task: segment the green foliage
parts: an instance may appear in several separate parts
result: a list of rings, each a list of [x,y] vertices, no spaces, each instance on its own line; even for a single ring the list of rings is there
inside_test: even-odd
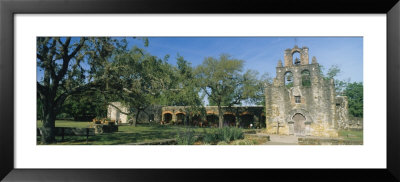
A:
[[[353,83],[349,83],[344,91],[344,95],[348,97],[348,110],[351,115],[355,117],[363,117],[363,86],[362,82],[355,82]]]
[[[307,70],[303,71],[301,74],[302,82],[302,86],[305,87],[311,87],[311,83],[310,72]]]
[[[87,120],[87,121],[91,120],[95,117],[105,118],[107,113],[107,107],[108,103],[106,102],[101,94],[95,91],[93,92],[89,92],[73,96],[74,97],[68,97],[63,104],[62,108],[60,112],[60,119],[66,117],[61,117],[62,114],[74,118],[74,120]]]
[[[290,72],[286,72],[284,78],[285,76],[284,80],[285,78],[285,85],[288,90],[290,88],[293,87],[294,77],[293,79],[293,74]]]
[[[334,81],[335,83],[335,87],[336,95],[343,95],[348,97],[348,110],[350,115],[354,117],[363,117],[363,83],[361,82],[356,82],[350,83],[350,79],[346,80],[339,80],[335,79]],[[323,75],[325,79],[329,80],[330,79],[334,79],[341,71],[339,67],[340,66],[334,65],[329,68],[329,69],[325,77],[324,75]],[[320,66],[320,70],[324,70],[322,66]]]
[[[233,127],[232,126],[231,131],[233,136],[233,140],[243,139],[244,138],[244,134],[242,129]]]
[[[216,133],[215,129],[211,130],[211,132],[206,132],[208,131],[204,129],[203,134],[203,140],[204,144],[214,144],[218,142],[218,137]]]
[[[188,128],[183,131],[184,132],[179,132],[176,138],[177,138],[177,141],[178,145],[192,145],[194,144],[196,140],[195,133],[192,129]]]
[[[162,93],[166,91],[170,88],[172,81],[171,74],[172,76],[172,66],[163,60],[151,55],[143,50],[135,47],[133,49],[127,52],[122,52],[115,55],[115,60],[112,66],[118,78],[113,82],[119,82],[122,88],[118,89],[110,89],[115,93],[109,95],[114,97],[114,100],[122,101],[123,104],[128,106],[132,109],[129,112],[131,118],[139,116],[140,112],[144,111],[148,106],[160,103]],[[109,97],[108,100],[112,100],[113,98]],[[136,123],[132,122],[135,127]],[[131,120],[136,122],[137,120]]]
[[[62,108],[64,101],[69,97],[84,93],[90,90],[97,90],[104,91],[110,83],[119,83],[109,81],[115,79],[111,66],[114,54],[126,50],[127,43],[126,39],[115,38],[111,37],[82,37],[78,38],[66,37],[37,37],[36,45],[37,70],[43,74],[37,82],[37,94],[42,104],[43,122],[43,127],[49,129],[50,133],[54,133],[54,124],[56,116]],[[54,136],[45,134],[42,141],[44,143],[51,143],[55,142]]]
[[[213,144],[217,143],[221,141],[228,143],[231,141],[235,140],[242,139],[244,138],[244,134],[242,129],[233,127],[225,127],[223,128],[213,129],[209,132],[206,132],[206,130],[204,130],[203,135],[203,142],[206,144]]]
[[[224,141],[228,143],[232,140],[233,140],[233,132],[231,132],[229,127],[226,127],[218,129],[217,133],[218,137],[218,139]]]
[[[336,77],[341,71],[338,65],[332,65],[328,70],[328,71],[326,75],[327,78],[331,79]]]
[[[335,89],[336,95],[343,95],[344,90],[346,89],[347,85],[350,81],[350,79],[346,80],[339,80],[335,78],[341,73],[341,71],[338,65],[332,65],[328,70],[325,76],[323,73],[324,68],[321,64],[320,66],[320,70],[321,74],[324,78],[326,80],[334,79]]]
[[[163,92],[162,96],[164,101],[163,105],[184,106],[188,106],[187,111],[191,113],[202,113],[204,109],[202,106],[202,102],[203,98],[199,96],[200,88],[194,74],[194,70],[189,62],[182,57],[183,56],[177,55],[177,67],[173,67],[171,73],[171,84],[169,89]]]
[[[242,74],[243,66],[243,60],[233,59],[229,55],[223,54],[218,58],[208,57],[203,62],[203,63],[196,68],[196,77],[198,81],[198,85],[207,96],[210,104],[218,106],[219,113],[222,113],[221,106],[241,105],[243,101],[253,102],[261,100],[259,96],[263,93],[260,87],[261,83],[257,79],[257,72],[253,71],[248,71]],[[222,127],[223,121],[222,114],[219,117],[219,127]]]

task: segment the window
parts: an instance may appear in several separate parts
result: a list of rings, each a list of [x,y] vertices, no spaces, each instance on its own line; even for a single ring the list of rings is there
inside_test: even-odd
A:
[[[293,87],[293,76],[292,72],[288,71],[287,73],[286,71],[284,78],[285,85],[288,89],[289,88]]]
[[[301,58],[300,60],[301,56],[299,52],[294,52],[292,56],[293,58],[293,64],[296,65],[300,65],[301,61],[300,62]]]
[[[302,80],[302,86],[306,87],[310,87],[311,86],[310,73],[308,70],[305,70],[301,72]]]
[[[301,103],[301,96],[295,96],[295,103]]]

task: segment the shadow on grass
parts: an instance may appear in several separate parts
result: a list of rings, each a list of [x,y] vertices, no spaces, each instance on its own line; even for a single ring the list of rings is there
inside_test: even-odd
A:
[[[120,126],[120,132],[110,133],[97,134],[94,136],[89,136],[87,145],[108,145],[129,144],[141,142],[145,142],[155,140],[168,139],[175,138],[176,134],[179,132],[180,128],[162,127],[142,127],[124,126]],[[57,142],[56,145],[86,145],[86,136],[65,136],[63,142],[61,135],[56,137]],[[40,144],[40,135],[37,138],[37,144]]]
[[[202,134],[206,130],[212,130],[212,128],[202,128],[189,126],[171,126],[165,125],[143,126],[139,125],[135,127],[128,125],[123,126],[119,126],[119,131],[114,133],[109,133],[97,134],[94,136],[89,136],[87,144],[86,141],[86,136],[65,136],[63,143],[61,140],[61,136],[56,136],[57,143],[54,145],[114,145],[129,144],[143,142],[148,142],[156,140],[169,139],[176,138],[177,134],[186,130],[190,128],[194,130],[196,134]],[[40,135],[37,138],[37,144],[40,145]]]

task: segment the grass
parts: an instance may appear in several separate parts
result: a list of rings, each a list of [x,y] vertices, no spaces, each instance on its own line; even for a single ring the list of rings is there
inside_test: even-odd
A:
[[[146,125],[137,125],[136,127],[128,125],[120,125],[118,129],[120,131],[113,133],[109,133],[97,134],[94,136],[89,136],[88,145],[116,145],[136,143],[154,141],[154,140],[171,139],[176,138],[177,134],[184,132],[188,128],[183,126],[176,126],[172,125],[168,126],[162,125]],[[56,140],[59,141],[55,144],[60,145],[73,145],[86,144],[86,136],[65,136],[64,138],[65,142],[61,142],[61,137],[56,136]],[[78,121],[56,120],[55,127],[70,127],[85,128],[89,127],[91,122],[83,121]],[[206,130],[211,131],[213,128],[208,128],[190,127],[195,135],[200,135]],[[43,122],[39,121],[37,123],[37,127],[41,127]],[[38,136],[37,139],[38,145],[40,142],[40,136]]]
[[[55,126],[58,127],[68,127],[81,128],[85,128],[89,127],[91,122],[87,121],[77,121],[61,120],[56,120]],[[37,128],[42,127],[42,121],[38,120],[37,123]]]
[[[363,141],[363,131],[359,131],[345,130],[339,130],[338,133],[339,133],[339,137],[340,137],[346,140],[359,141]]]
[[[169,139],[176,138],[177,135],[187,130],[187,127],[170,125],[171,126],[159,125],[146,125],[142,124],[135,127],[128,125],[119,126],[119,131],[114,133],[97,134],[94,136],[90,136],[88,141],[88,145],[116,145],[136,143],[143,142],[148,142],[156,140]],[[339,130],[339,137],[345,140],[358,141],[363,141],[363,131]],[[56,139],[58,141],[57,145],[75,145],[86,144],[86,136],[65,136],[65,142],[60,142],[62,138],[57,136]],[[68,127],[85,128],[89,127],[91,122],[83,121],[78,121],[56,120],[56,127]],[[236,140],[228,144],[235,145],[258,145],[266,142],[261,139],[255,138],[247,138],[240,140]],[[202,135],[205,131],[209,133],[211,132],[215,132],[215,128],[209,128],[189,127],[194,133],[194,135]],[[37,123],[37,127],[41,127],[43,122],[39,121]],[[37,137],[38,145],[40,142],[40,137],[41,136]],[[250,131],[253,129],[243,129],[243,131]],[[200,145],[204,144],[203,142],[199,142]]]

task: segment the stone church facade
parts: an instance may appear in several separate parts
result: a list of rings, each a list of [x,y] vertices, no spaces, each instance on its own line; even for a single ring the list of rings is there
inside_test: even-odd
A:
[[[320,72],[320,67],[315,57],[311,58],[313,62],[309,63],[309,55],[307,46],[300,48],[296,46],[294,48],[285,50],[284,55],[284,65],[280,59],[276,68],[276,75],[272,84],[268,84],[265,91],[266,106],[265,104],[267,132],[271,134],[296,135],[299,136],[313,136],[338,137],[337,129],[342,125],[347,123],[347,97],[339,96],[335,95],[334,79],[325,79]],[[294,53],[300,53],[300,58],[293,59]]]

